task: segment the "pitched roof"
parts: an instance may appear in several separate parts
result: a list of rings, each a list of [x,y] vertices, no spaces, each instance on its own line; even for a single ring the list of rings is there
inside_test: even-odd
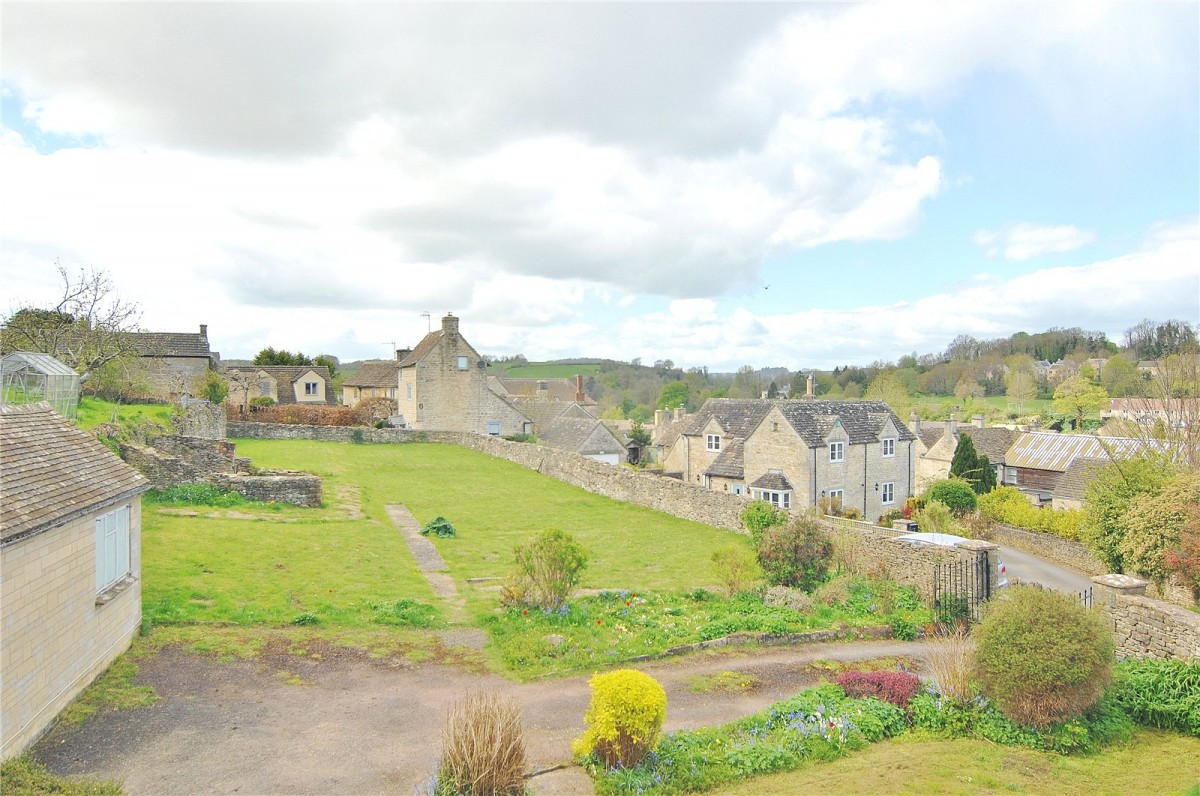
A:
[[[915,436],[886,403],[879,401],[829,401],[789,400],[776,403],[782,414],[809,447],[823,447],[827,437],[835,422],[839,422],[848,435],[850,444],[866,444],[879,441],[887,420],[891,419],[900,440],[916,440]]]
[[[793,487],[784,475],[780,472],[769,471],[750,484],[751,488],[779,491],[791,490]]]
[[[79,429],[44,404],[0,405],[0,467],[4,475],[0,487],[0,544],[8,544],[61,525],[100,507],[134,496],[149,489],[149,482],[89,434]]]
[[[429,332],[400,363],[401,368],[413,366],[422,359],[437,346],[443,335],[443,330],[439,329],[434,331]]]
[[[944,436],[945,432],[944,425],[923,424],[916,435],[927,449],[931,449]]]
[[[1100,437],[1088,434],[1062,434],[1051,432],[1027,432],[1021,434],[1008,451],[1004,460],[1005,465],[1011,467],[1065,472],[1071,462],[1080,457],[1109,459],[1109,452],[1118,459],[1133,456],[1147,449],[1148,443],[1138,439],[1117,437]]]
[[[625,454],[624,444],[601,422],[592,418],[560,417],[538,433],[538,437],[549,446],[573,451],[582,455]]]
[[[22,364],[26,365],[34,371],[49,376],[59,376],[78,377],[75,371],[51,355],[37,352],[16,351],[3,356],[1,367],[15,369]]]
[[[308,365],[298,366],[266,365],[250,365],[239,367],[229,367],[225,369],[225,373],[237,372],[253,374],[262,372],[274,379],[280,385],[285,385],[290,389],[278,391],[280,404],[287,404],[296,403],[293,390],[296,382],[311,370],[324,380],[325,388],[324,402],[330,404],[336,404],[336,399],[333,392],[332,379],[327,366]]]
[[[541,401],[517,396],[505,398],[508,403],[534,423],[536,432],[540,435],[541,431],[560,418],[564,417],[589,420],[594,421],[598,419],[585,408],[573,402],[565,403]]]
[[[136,332],[129,335],[142,356],[151,357],[211,357],[211,352],[206,334],[194,333],[150,332]]]
[[[1054,497],[1064,498],[1082,501],[1085,497],[1088,485],[1094,480],[1098,472],[1111,462],[1107,459],[1088,457],[1078,457],[1069,464],[1055,486],[1054,491]]]
[[[965,435],[970,437],[978,455],[986,455],[992,464],[999,464],[1003,462],[1006,454],[1020,435],[1017,431],[1001,427],[980,428],[972,426],[959,426],[959,436]]]
[[[656,424],[652,430],[652,444],[668,449],[678,438],[690,420],[690,416],[673,420],[665,420],[660,424]]]
[[[579,392],[576,379],[566,378],[543,379],[529,378],[515,378],[504,376],[494,376],[489,378],[489,387],[499,394],[509,397],[537,398],[540,385],[544,384],[547,393],[546,400],[558,402],[576,402]],[[596,405],[595,400],[584,394],[583,400],[577,402],[587,405]]]
[[[744,440],[754,428],[758,425],[768,412],[779,401],[760,399],[743,399],[709,398],[695,414],[688,417],[680,433],[689,436],[700,435],[711,420],[716,420],[727,436]]]
[[[705,475],[737,479],[744,479],[744,444],[742,440],[732,438],[725,442],[721,451],[705,471]]]
[[[343,382],[343,386],[358,387],[397,387],[400,362],[392,358],[392,360],[370,360],[363,362],[356,372]]]

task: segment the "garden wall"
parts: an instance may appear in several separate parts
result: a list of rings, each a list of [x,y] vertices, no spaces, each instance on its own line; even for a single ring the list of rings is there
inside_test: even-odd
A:
[[[1200,615],[1175,605],[1144,596],[1148,582],[1131,576],[1107,574],[1093,578],[1094,588],[1094,604],[1107,614],[1116,641],[1118,657],[1153,658],[1200,659]]]
[[[292,471],[272,471],[260,471],[256,474],[218,474],[211,477],[211,483],[226,491],[234,491],[250,499],[265,502],[276,502],[308,507],[320,507],[322,500],[322,482],[320,476]]]
[[[1011,546],[1073,570],[1089,575],[1098,575],[1106,573],[1107,569],[1087,546],[1080,542],[1070,540],[1050,534],[1024,529],[1001,523],[993,523],[988,533],[988,539],[996,543]]]

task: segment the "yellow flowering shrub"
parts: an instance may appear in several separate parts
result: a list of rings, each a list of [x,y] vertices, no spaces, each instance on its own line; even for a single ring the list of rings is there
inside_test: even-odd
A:
[[[607,768],[636,766],[657,744],[666,717],[666,694],[661,685],[653,678],[636,670],[625,669],[593,676],[589,682],[592,689],[592,696],[585,718],[587,728],[584,735],[573,743],[573,750],[577,756],[585,757],[596,754]]]

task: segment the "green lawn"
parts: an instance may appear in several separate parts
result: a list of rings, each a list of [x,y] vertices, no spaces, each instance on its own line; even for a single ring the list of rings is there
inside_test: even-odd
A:
[[[984,794],[1007,793],[1064,796],[1094,796],[1100,794],[1200,794],[1200,739],[1162,731],[1138,730],[1129,744],[1118,744],[1095,756],[1067,756],[975,740],[940,740],[918,733],[908,733],[831,762],[814,764],[793,772],[755,778],[710,792],[719,796],[764,796],[768,794]]]
[[[964,400],[953,396],[916,396],[912,398],[913,405],[927,407],[942,416],[948,416],[951,407],[964,406]],[[1004,396],[991,396],[981,399],[971,399],[972,404],[985,404],[992,409],[1005,415],[1009,413],[1018,411],[1016,404]],[[1021,416],[1025,417],[1037,415],[1051,410],[1052,400],[1048,399],[1034,399],[1024,403],[1020,412]],[[970,422],[971,417],[963,417],[960,411],[958,421]]]
[[[81,428],[88,429],[100,424],[110,422],[136,422],[140,420],[148,420],[166,426],[170,425],[173,407],[166,404],[118,404],[90,396],[81,396],[75,423]]]
[[[509,367],[501,367],[505,376],[513,378],[541,378],[545,379],[558,378],[571,378],[577,375],[586,375],[600,372],[601,366],[597,364],[530,363],[525,365]]]

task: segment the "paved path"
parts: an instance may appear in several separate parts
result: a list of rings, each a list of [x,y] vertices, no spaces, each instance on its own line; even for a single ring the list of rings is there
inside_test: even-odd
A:
[[[389,505],[385,507],[390,519],[404,535],[405,540],[417,563],[418,567],[436,596],[444,599],[447,609],[447,617],[452,623],[461,622],[465,617],[465,601],[460,597],[453,579],[449,574],[449,568],[437,549],[427,537],[421,534],[422,526],[403,505]],[[470,646],[482,646],[481,642],[476,644],[477,638]]]

